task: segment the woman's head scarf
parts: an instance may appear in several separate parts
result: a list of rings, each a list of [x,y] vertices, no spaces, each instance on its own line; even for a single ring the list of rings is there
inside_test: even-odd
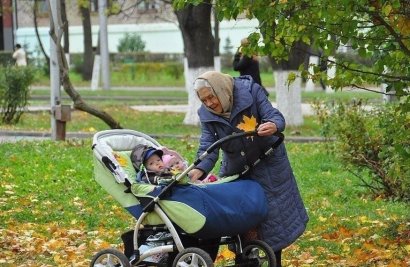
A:
[[[207,110],[217,115],[218,115],[229,119],[233,103],[233,92],[234,84],[233,79],[230,75],[215,71],[209,71],[204,73],[197,78],[194,83],[194,89],[198,96],[198,90],[202,88],[206,87],[211,89],[213,94],[218,98],[221,104],[223,109],[222,113],[215,112],[215,111],[209,108],[204,105]]]

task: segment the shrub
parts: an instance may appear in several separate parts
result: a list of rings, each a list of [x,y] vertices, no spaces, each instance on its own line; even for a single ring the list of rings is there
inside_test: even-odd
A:
[[[29,95],[29,87],[33,82],[35,77],[35,73],[33,68],[29,67],[18,67],[9,65],[5,67],[1,68],[0,83],[0,99],[1,119],[2,123],[9,124],[16,124],[19,120],[25,109],[28,103]]]
[[[71,70],[72,70],[77,73],[81,74],[83,69],[83,62],[84,62],[83,58],[83,54],[77,53],[71,53],[70,56],[70,66]]]
[[[14,59],[12,57],[13,52],[11,51],[0,51],[0,65],[5,66],[10,65],[14,63]]]
[[[410,115],[400,112],[396,105],[389,105],[369,108],[359,101],[351,104],[339,103],[328,109],[321,105],[316,106],[322,126],[324,136],[337,138],[333,147],[335,153],[354,170],[362,185],[366,187],[372,192],[375,197],[380,197],[398,200],[410,201],[410,141],[409,137],[410,127]],[[365,178],[365,174],[369,174],[370,180]]]
[[[165,72],[172,77],[176,79],[178,79],[182,76],[184,72],[184,68],[182,63],[176,62],[166,62],[165,65]]]
[[[134,33],[132,33],[134,34],[126,33],[125,37],[120,39],[117,48],[119,52],[133,52],[144,51],[145,47],[145,43],[138,34]]]
[[[183,75],[183,64],[178,62],[166,62],[162,63],[154,62],[142,62],[140,63],[129,63],[123,64],[119,66],[118,71],[125,75],[126,77],[128,72],[131,80],[135,80],[135,77],[139,76],[148,81],[153,79],[154,75],[167,75],[177,80]]]

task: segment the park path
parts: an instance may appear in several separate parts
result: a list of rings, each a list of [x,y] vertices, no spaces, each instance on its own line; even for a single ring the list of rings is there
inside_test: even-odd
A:
[[[48,132],[17,131],[10,131],[0,130],[0,143],[5,142],[15,142],[23,140],[41,140],[50,139],[50,133]],[[131,107],[132,109],[145,112],[176,112],[185,113],[188,107],[187,105],[135,105]],[[290,141],[301,142],[307,142],[322,141],[322,138],[318,137],[289,137],[286,139]],[[92,138],[93,133],[76,132],[66,132],[66,138]],[[33,112],[50,111],[50,106],[44,106],[29,106],[27,111]],[[311,105],[307,104],[302,104],[302,111],[304,115],[312,115],[314,111]],[[276,107],[276,103],[272,102],[272,105]],[[152,136],[155,138],[160,136]]]
[[[50,138],[50,132],[14,131],[0,130],[0,142],[15,142],[23,140],[42,140]],[[186,113],[189,105],[179,104],[174,105],[135,105],[129,106],[135,110],[145,112],[167,112]],[[161,91],[168,90],[173,91],[186,90],[182,87],[119,87],[112,89],[121,90],[137,90],[144,91],[148,90],[157,91]],[[92,138],[93,133],[73,132],[66,133],[66,138]],[[27,111],[32,112],[50,111],[51,107],[47,105],[42,105],[40,106],[29,106]],[[286,138],[289,140],[304,142],[309,141],[321,141],[321,138],[313,137],[297,137],[293,138]],[[312,106],[306,103],[302,103],[302,111],[303,115],[313,115],[314,113]],[[90,90],[88,87],[79,87],[78,90]],[[31,89],[36,90],[44,87],[35,86]],[[277,107],[277,103],[272,102],[273,107]],[[268,90],[273,90],[273,88],[269,88]]]

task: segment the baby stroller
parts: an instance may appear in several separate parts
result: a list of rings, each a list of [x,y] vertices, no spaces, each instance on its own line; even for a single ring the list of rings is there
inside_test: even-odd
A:
[[[276,266],[276,261],[274,253],[270,246],[260,240],[252,240],[243,245],[240,235],[255,227],[263,220],[267,213],[266,199],[263,190],[259,184],[251,179],[238,179],[239,175],[224,178],[210,184],[181,184],[182,178],[208,155],[222,144],[232,139],[246,135],[254,135],[256,132],[245,132],[225,137],[219,140],[212,145],[192,164],[172,181],[165,185],[140,184],[135,181],[136,174],[131,162],[130,155],[132,149],[138,144],[142,144],[155,147],[160,147],[159,143],[151,137],[141,132],[121,129],[122,130],[107,130],[96,133],[93,138],[94,170],[94,179],[130,213],[137,219],[132,235],[132,245],[131,249],[125,245],[125,252],[111,248],[100,251],[92,258],[90,266],[195,266],[206,267],[213,266],[214,262],[210,254],[215,257],[220,245],[228,245],[229,249],[235,254],[235,260],[228,266]],[[270,153],[275,148],[271,148],[266,154]]]

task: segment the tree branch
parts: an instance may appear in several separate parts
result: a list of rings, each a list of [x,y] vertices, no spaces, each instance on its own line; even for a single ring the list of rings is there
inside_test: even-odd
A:
[[[379,23],[385,27],[386,29],[396,41],[402,49],[403,52],[408,56],[410,56],[410,51],[407,47],[403,42],[401,37],[390,25],[390,24],[385,21],[385,20],[379,13],[368,10],[363,10],[366,12],[372,17],[376,19]]]
[[[52,39],[56,46],[57,52],[57,58],[60,71],[60,76],[61,82],[65,91],[70,97],[73,101],[74,108],[88,113],[100,119],[113,129],[118,129],[122,128],[119,123],[111,116],[107,113],[89,105],[82,99],[80,94],[75,90],[70,80],[69,75],[69,70],[65,54],[61,45],[61,39],[63,35],[63,31],[60,32],[57,37],[55,30],[55,25],[52,14],[50,16],[51,23],[50,30],[50,35]],[[52,10],[50,4],[49,6],[50,10]],[[59,27],[62,25],[60,23]]]

